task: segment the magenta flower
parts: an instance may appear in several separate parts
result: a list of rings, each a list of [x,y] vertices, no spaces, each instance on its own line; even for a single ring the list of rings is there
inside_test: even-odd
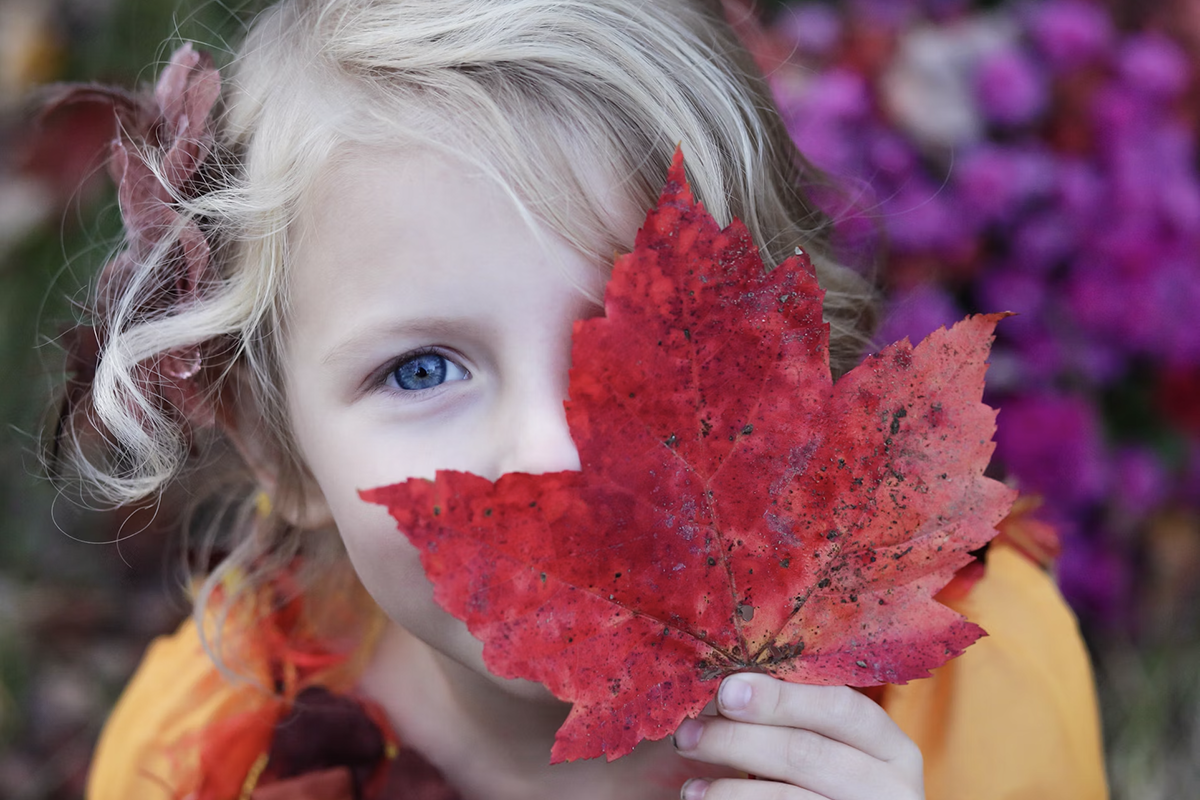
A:
[[[1108,543],[1082,537],[1076,534],[1062,537],[1063,552],[1058,564],[1057,577],[1059,586],[1065,597],[1081,616],[1110,629],[1127,626],[1131,617],[1133,578],[1130,556]]]
[[[935,284],[923,283],[909,290],[896,293],[889,303],[877,339],[883,343],[890,343],[907,337],[914,345],[938,328],[948,327],[963,317],[963,311],[946,291]]]
[[[1134,91],[1157,100],[1171,100],[1179,96],[1187,88],[1191,75],[1191,65],[1181,48],[1171,39],[1156,33],[1147,33],[1131,37],[1122,45],[1118,59],[1118,67],[1124,83]]]
[[[1018,126],[1033,122],[1045,109],[1048,98],[1048,82],[1038,65],[1021,50],[1014,47],[1004,47],[985,57],[978,66],[975,78],[977,99],[988,120],[1003,126]]]
[[[1044,336],[1046,332],[1040,324],[1040,319],[1044,312],[1046,303],[1046,286],[1044,280],[1032,274],[1009,270],[991,269],[983,272],[976,288],[976,305],[981,309],[992,311],[1013,311],[1018,315],[1003,322],[1002,333],[1007,338],[1028,339]]]
[[[1053,164],[1042,154],[1032,149],[1020,149],[984,143],[963,156],[951,176],[965,210],[981,224],[1007,223],[1031,201],[1052,191],[1054,187]]]
[[[838,12],[828,5],[810,2],[802,4],[787,6],[781,11],[774,24],[774,29],[784,40],[793,43],[801,53],[818,58],[824,58],[830,56],[840,43],[842,35],[842,20]]]
[[[1106,454],[1094,408],[1083,396],[1054,393],[1042,393],[1013,398],[1002,403],[997,432],[997,454],[1006,467],[1018,480],[1020,489],[1044,495],[1048,507],[1069,511],[1084,508],[1102,499],[1110,486]]]
[[[1104,59],[1109,52],[1115,37],[1112,25],[1104,9],[1098,5],[1084,0],[1051,0],[1047,2],[1031,4],[1027,18],[1028,33],[1038,49],[1054,69],[1061,71],[1077,68],[1092,61]]]
[[[1167,498],[1169,485],[1166,471],[1159,457],[1143,446],[1126,446],[1115,454],[1113,464],[1113,486],[1117,504],[1124,512],[1135,517],[1147,516]]]

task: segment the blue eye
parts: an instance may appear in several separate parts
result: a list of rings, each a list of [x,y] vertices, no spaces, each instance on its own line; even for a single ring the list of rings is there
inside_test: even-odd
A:
[[[393,381],[398,388],[408,391],[418,391],[434,388],[446,382],[466,379],[468,375],[465,369],[442,355],[432,352],[428,352],[411,356],[402,361],[389,375],[389,382]]]

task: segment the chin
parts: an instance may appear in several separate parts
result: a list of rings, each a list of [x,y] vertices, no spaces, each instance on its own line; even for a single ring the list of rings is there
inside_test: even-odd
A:
[[[484,678],[510,696],[528,702],[543,704],[549,706],[560,705],[565,711],[569,710],[570,704],[556,697],[542,683],[518,678],[506,678],[490,672],[485,665],[482,651],[484,647],[479,640],[472,636],[461,621],[451,618],[460,634],[454,643],[445,649],[433,647],[462,667]]]
[[[542,684],[522,679],[508,679],[497,676],[489,672],[480,664],[478,669],[496,685],[503,689],[509,695],[524,701],[552,706],[562,706],[564,711],[569,709],[570,704],[556,697]]]

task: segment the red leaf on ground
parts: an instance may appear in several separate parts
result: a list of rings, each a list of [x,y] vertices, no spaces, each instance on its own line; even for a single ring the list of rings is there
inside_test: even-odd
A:
[[[832,384],[819,290],[807,256],[797,256],[767,273],[745,227],[736,221],[723,231],[692,197],[678,153],[658,206],[650,212],[632,253],[618,259],[606,292],[605,317],[576,322],[567,417],[582,463],[582,472],[504,475],[496,482],[456,471],[363,492],[364,499],[385,505],[420,552],[437,601],[484,642],[484,661],[497,675],[535,680],[575,706],[559,732],[551,760],[625,755],[643,738],[663,738],[712,699],[720,677],[743,670],[759,670],[796,682],[866,686],[922,678],[984,632],[932,598],[991,537],[1014,497],[1008,488],[982,476],[993,449],[995,412],[980,402],[992,330],[1001,315],[971,317],[914,347],[905,341],[890,346]]]

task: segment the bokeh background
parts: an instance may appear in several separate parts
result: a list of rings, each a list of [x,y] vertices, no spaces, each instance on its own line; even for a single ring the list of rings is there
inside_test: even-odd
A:
[[[1061,531],[1060,586],[1078,614],[1096,666],[1113,795],[1120,800],[1196,797],[1200,787],[1200,161],[1200,0],[858,0],[782,3],[759,0],[756,23],[743,25],[800,149],[838,180],[821,201],[837,221],[838,254],[878,277],[888,301],[881,341],[919,337],[972,311],[1016,311],[1000,328],[990,376],[989,401],[1002,409],[996,468],[1043,503],[1038,513]],[[29,93],[54,80],[149,83],[178,36],[223,55],[257,4],[160,0],[0,0],[0,547],[0,798],[78,798],[99,725],[151,636],[170,630],[187,611],[179,585],[177,522],[169,509],[88,510],[52,492],[38,476],[37,446],[61,371],[62,355],[54,340],[76,314],[72,304],[120,237],[102,159],[112,117],[85,105],[31,126]]]

